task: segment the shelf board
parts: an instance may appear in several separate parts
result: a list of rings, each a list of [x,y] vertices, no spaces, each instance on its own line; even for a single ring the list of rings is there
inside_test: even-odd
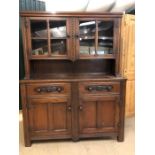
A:
[[[31,37],[31,39],[36,40],[48,40],[48,38],[44,37]]]
[[[113,40],[113,37],[103,36],[99,36],[98,39],[107,40]]]
[[[53,37],[49,39],[53,40],[63,40],[68,38],[66,37]]]
[[[84,37],[79,37],[79,39],[84,40],[95,39],[95,37],[94,36],[90,37],[92,36],[86,37],[88,36]]]
[[[96,55],[92,55],[84,54],[80,54],[80,59],[115,59],[115,55],[114,54],[110,54]]]
[[[65,55],[58,55],[60,56],[56,55],[50,55],[52,56],[44,55],[38,55],[36,56],[34,55],[32,56],[28,59],[33,60],[66,60],[69,58]]]
[[[103,36],[99,36],[98,39],[106,40],[110,40],[113,41],[113,37]],[[79,40],[80,38],[84,40],[91,39],[95,39],[95,37],[93,36],[81,36],[80,35]]]
[[[28,59],[33,60],[66,60],[69,58],[65,55],[50,55],[52,56],[46,55],[33,55]],[[78,58],[83,59],[115,59],[115,55],[114,54],[110,54],[96,55],[81,54],[80,53],[80,57]]]

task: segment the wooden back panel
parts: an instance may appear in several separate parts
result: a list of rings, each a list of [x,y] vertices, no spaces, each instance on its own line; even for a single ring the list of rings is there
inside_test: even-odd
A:
[[[112,74],[112,76],[115,72],[115,60],[103,60],[100,59],[96,60],[80,60],[73,62],[69,60],[45,60],[31,60],[31,66],[32,66],[31,70],[31,74],[64,74],[81,73],[99,73]]]

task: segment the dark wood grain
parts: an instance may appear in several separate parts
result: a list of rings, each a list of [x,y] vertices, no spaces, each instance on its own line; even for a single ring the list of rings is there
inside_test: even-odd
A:
[[[119,142],[123,142],[124,140],[124,132],[125,118],[125,101],[126,87],[126,81],[122,81],[121,84],[121,97],[119,109],[120,113],[119,111],[119,126],[117,127],[119,127],[117,139]]]
[[[25,146],[29,147],[30,146],[31,146],[30,136],[29,127],[30,125],[28,120],[27,101],[26,84],[25,86],[25,84],[21,84],[20,86],[21,94],[22,106],[23,110],[22,108],[23,118],[23,124],[24,136]]]
[[[116,110],[119,104],[118,105],[117,98],[120,96],[116,96],[110,95],[112,96],[96,96],[98,95],[92,96],[93,95],[85,96],[86,95],[82,96],[81,94],[80,99],[80,106],[82,107],[79,111],[79,120],[80,130],[80,134],[88,134],[104,132],[110,131],[108,132],[113,132],[117,131],[117,122],[114,122],[118,119],[115,117],[118,117],[117,110]],[[91,135],[90,136],[91,138]]]
[[[25,78],[28,79],[30,78],[30,70],[29,57],[28,49],[29,45],[28,47],[28,41],[26,35],[27,37],[28,32],[27,27],[28,29],[27,25],[28,23],[26,22],[28,22],[26,18],[22,18],[22,24],[21,22],[22,26],[22,38],[23,44],[24,58],[25,72]]]
[[[70,106],[70,97],[60,97],[54,96],[56,97],[44,98],[46,97],[38,98],[33,98],[29,99],[28,113],[29,119],[30,133],[32,138],[38,135],[43,136],[41,137],[48,135],[48,134],[55,135],[63,136],[67,136],[71,135],[71,112],[69,108]]]
[[[78,141],[79,139],[79,132],[78,134],[79,130],[78,132],[79,126],[78,121],[77,117],[78,119],[78,111],[79,97],[78,84],[77,82],[73,82],[72,85],[71,89],[72,95],[72,100],[71,98],[72,106],[72,140],[74,141]]]
[[[86,60],[78,60],[73,62],[69,60],[51,60],[53,61],[47,60],[40,60],[34,61],[36,60],[31,61],[30,66],[31,64],[31,75],[40,74],[61,74],[65,73],[68,74],[73,74],[90,73],[102,73],[114,75],[115,72],[114,67],[115,69],[115,64],[114,60],[105,60],[101,59],[97,60],[95,59],[89,60],[90,59]]]
[[[80,83],[79,84],[79,90],[80,94],[90,94],[95,95],[97,94],[100,95],[98,94],[102,95],[107,94],[105,95],[110,94],[119,94],[120,92],[120,83],[118,82],[82,82]],[[106,87],[110,86],[112,88],[109,90],[105,89],[103,90],[99,90],[101,89],[97,90],[91,90],[91,91],[87,88],[89,87],[93,86],[91,87],[96,86],[104,86],[104,87],[108,86]]]
[[[115,72],[116,76],[119,76],[120,74],[119,68],[120,62],[120,45],[121,47],[120,42],[120,37],[121,33],[120,35],[121,31],[119,30],[121,30],[120,26],[121,22],[120,19],[118,19],[113,22],[115,22],[114,33],[115,37],[114,35],[114,51],[116,59]]]
[[[50,96],[61,95],[66,95],[70,94],[71,90],[71,88],[70,84],[66,83],[46,83],[48,84],[44,83],[40,83],[42,84],[31,84],[27,85],[27,94],[33,96],[37,96],[35,95],[40,96],[45,96],[43,97],[48,96],[46,97]],[[60,88],[59,87],[63,89],[60,91],[37,91],[37,90],[42,88],[46,89],[46,88],[48,89],[50,87],[56,87]]]
[[[63,16],[67,17],[65,16],[69,17],[67,16],[74,17],[86,17],[84,18],[89,17],[105,17],[109,18],[110,17],[117,18],[121,18],[123,14],[122,12],[113,13],[107,12],[103,13],[95,12],[97,13],[93,12],[68,12],[70,13],[64,12],[60,12],[54,13],[42,11],[21,11],[20,14],[21,17],[25,17],[23,16],[30,17],[55,17],[59,16],[63,17]]]
[[[37,77],[34,77],[34,78],[27,80],[28,79],[20,80],[20,84],[37,83],[35,84],[40,83],[45,83],[56,82],[54,83],[61,82],[86,82],[84,81],[91,82],[107,82],[124,81],[125,79],[126,78],[111,76],[112,75],[98,74],[74,74],[76,75],[70,74],[46,74],[48,75],[44,74],[46,75],[38,75],[38,79]]]

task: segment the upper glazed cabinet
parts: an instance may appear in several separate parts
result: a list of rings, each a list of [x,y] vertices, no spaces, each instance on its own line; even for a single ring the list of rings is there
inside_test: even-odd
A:
[[[83,59],[93,59],[100,58],[111,59],[115,59],[118,49],[118,38],[119,34],[118,27],[119,21],[115,18],[93,18],[59,17],[29,17],[25,19],[26,21],[26,28],[28,33],[27,37],[29,57],[31,59],[68,59],[72,60]]]

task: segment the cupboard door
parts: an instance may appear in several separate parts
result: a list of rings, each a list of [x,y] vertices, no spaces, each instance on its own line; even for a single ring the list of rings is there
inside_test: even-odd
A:
[[[113,46],[114,30],[114,21],[112,20],[107,21],[105,20],[97,20],[97,47],[96,51],[97,55],[101,55],[102,57],[102,55],[111,54],[109,55],[113,54]]]
[[[30,101],[28,107],[29,122],[30,126],[30,130],[32,134],[32,136],[38,133],[40,134],[38,135],[54,135],[52,134],[59,135],[68,135],[70,134],[71,126],[71,107],[70,102],[67,98],[63,98],[59,97],[57,98],[36,98],[30,99]]]
[[[71,56],[70,46],[72,46],[71,43],[71,37],[70,18],[51,18],[49,21],[49,34],[50,42],[49,40],[50,47],[51,57],[56,58],[70,58]]]
[[[75,36],[76,42],[76,55],[81,58],[79,59],[84,59],[93,58],[91,59],[100,58],[109,58],[114,59],[115,57],[115,53],[117,52],[117,48],[119,33],[117,28],[118,26],[118,21],[113,19],[109,19],[97,18],[90,19],[86,18],[87,19],[81,18],[78,20],[77,18],[76,25],[76,32]]]
[[[80,135],[85,134],[92,134],[104,132],[114,132],[117,130],[118,114],[119,114],[118,110],[119,97],[117,96],[88,96],[86,97],[85,97],[80,100],[80,104],[79,109],[80,109],[79,116],[80,134]]]
[[[82,19],[80,20],[79,21],[79,34],[80,35],[76,36],[78,40],[79,50],[80,57],[81,56],[90,56],[95,55],[95,51],[96,51],[95,47],[96,27],[96,23],[94,19]]]
[[[26,25],[29,27],[28,31],[29,29],[28,38],[29,48],[29,52],[30,58],[47,58],[49,55],[48,38],[48,23],[47,18],[30,18],[28,21],[29,24]]]
[[[28,34],[30,58],[33,59],[67,59],[71,57],[70,49],[71,43],[71,37],[70,22],[70,18],[47,18],[43,17],[43,18],[36,17],[32,17],[26,22],[28,22],[27,26],[29,27],[28,29],[29,33]]]

